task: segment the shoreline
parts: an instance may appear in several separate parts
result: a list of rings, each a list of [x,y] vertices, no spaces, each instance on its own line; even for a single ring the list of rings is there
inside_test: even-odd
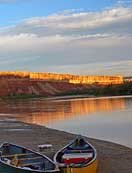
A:
[[[52,100],[66,100],[70,99],[68,100],[75,99],[103,99],[107,98],[105,99],[110,98],[114,98],[112,99],[117,98],[131,98],[132,96],[132,95],[126,95],[112,96],[96,96],[92,95],[94,96],[90,95],[92,96],[88,95],[68,95],[66,96],[56,96],[44,98],[39,97],[41,98],[39,99]]]
[[[29,97],[17,97],[19,98],[11,97],[0,97],[0,101],[9,100],[35,100],[40,99],[48,101],[57,100],[64,100],[79,99],[101,99],[114,98],[112,99],[117,98],[131,98],[132,96],[132,95],[119,95],[113,96],[115,95],[111,96],[110,95],[108,96],[99,96],[84,94],[80,94],[76,95],[69,95],[55,96],[51,96],[45,97],[45,96]]]
[[[57,130],[48,128],[46,127],[37,125],[14,121],[13,119],[12,121],[6,120],[0,120],[0,137],[1,135],[0,143],[5,142],[9,142],[24,146],[34,150],[37,150],[37,146],[41,144],[52,144],[53,148],[51,152],[45,153],[45,154],[52,158],[56,151],[66,145],[69,141],[73,139],[76,135],[62,131]],[[131,173],[132,171],[132,149],[121,145],[96,139],[89,138],[85,138],[97,149],[99,164],[99,169],[98,173],[119,173],[117,172],[126,173]]]
[[[88,98],[95,98],[97,97],[93,95],[89,95],[85,94],[83,95],[80,94],[76,95],[70,95],[60,96],[56,96],[44,98],[47,100],[58,100],[65,99],[66,100],[71,99],[75,99]]]

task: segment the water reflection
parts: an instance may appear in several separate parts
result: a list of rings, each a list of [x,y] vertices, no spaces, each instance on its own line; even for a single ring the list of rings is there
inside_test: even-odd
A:
[[[17,120],[25,122],[38,124],[47,126],[53,128],[83,135],[101,139],[115,142],[126,145],[132,147],[132,138],[131,134],[132,128],[132,97],[121,97],[115,98],[96,98],[65,100],[43,100],[37,99],[39,100],[13,101],[0,101],[0,119],[5,118],[14,118]]]
[[[125,109],[125,99],[121,98],[122,99],[87,99],[67,101],[51,102],[49,106],[49,104],[45,104],[42,102],[38,103],[41,104],[42,104],[43,110],[44,111],[34,112],[30,113],[30,116],[28,116],[20,118],[21,121],[39,124],[47,124],[51,122],[68,119],[72,118],[76,116],[84,116],[92,114],[90,113],[100,112],[104,112],[116,110],[121,110]]]
[[[94,99],[84,99],[66,100],[50,101],[40,100],[36,100],[7,102],[0,102],[0,112],[3,113],[10,113],[10,115],[5,115],[9,118],[13,117],[20,121],[31,123],[42,124],[47,124],[56,121],[58,121],[72,118],[76,116],[82,116],[91,115],[92,113],[99,112],[109,112],[115,110],[121,110],[125,109],[125,98],[108,98],[96,99],[92,98]],[[2,119],[2,115],[1,113],[1,117]]]

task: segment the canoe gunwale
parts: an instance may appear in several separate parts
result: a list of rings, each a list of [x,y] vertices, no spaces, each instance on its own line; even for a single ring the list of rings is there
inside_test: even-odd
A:
[[[32,170],[28,170],[25,168],[18,167],[7,163],[2,160],[2,154],[0,157],[0,163],[2,164],[13,168],[19,170],[27,171],[33,173],[33,172],[37,173],[35,172],[42,173],[53,173],[51,172],[56,173],[57,171],[57,173],[61,171],[56,167],[55,170],[34,170],[36,169]],[[11,143],[7,142],[0,144],[0,150],[4,144],[8,144],[7,143],[15,146],[18,147],[25,149],[42,157],[43,158],[47,159],[48,161],[52,163],[56,166],[57,166],[56,163],[55,163],[49,158],[45,155],[43,155],[40,153],[36,151],[34,151],[25,147],[16,145],[16,144]]]
[[[93,148],[94,153],[94,157],[93,158],[90,162],[86,161],[81,164],[76,165],[78,164],[76,164],[72,165],[74,164],[69,165],[70,168],[81,168],[89,166],[94,162],[97,160],[97,152],[94,146],[87,141],[85,140],[91,148]],[[67,168],[67,165],[59,162],[56,160],[58,154],[68,147],[69,145],[74,144],[72,143],[76,140],[75,139],[73,140],[65,146],[58,151],[54,156],[54,161],[59,167],[63,168]]]

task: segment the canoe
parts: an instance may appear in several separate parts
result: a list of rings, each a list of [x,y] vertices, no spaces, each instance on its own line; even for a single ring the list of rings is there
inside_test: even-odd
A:
[[[46,156],[39,153],[33,151],[29,149],[9,143],[5,143],[0,146],[0,172],[3,173],[58,173],[60,172],[55,163],[47,157]]]
[[[95,148],[82,137],[78,137],[75,139],[63,148],[56,153],[54,157],[54,161],[59,167],[62,173],[96,173],[97,171],[97,153]]]

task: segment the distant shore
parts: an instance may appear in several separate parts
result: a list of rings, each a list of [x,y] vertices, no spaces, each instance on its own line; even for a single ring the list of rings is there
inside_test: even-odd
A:
[[[132,95],[123,95],[119,96],[121,95],[117,96],[98,96],[90,95],[92,96],[85,94],[87,95],[74,95],[60,96],[56,96],[44,98],[47,100],[61,100],[76,99],[100,99],[115,98],[131,98],[132,96]]]
[[[119,95],[113,96],[115,95],[111,96],[112,95],[108,96],[99,96],[84,94],[80,94],[76,95],[70,95],[54,96],[45,97],[43,96],[35,96],[37,97],[33,96],[32,98],[32,96],[12,97],[7,97],[9,96],[5,97],[0,97],[0,100],[19,100],[23,99],[21,100],[25,99],[23,100],[32,99],[37,99],[52,100],[61,100],[76,99],[88,99],[86,98],[92,99],[96,99],[111,98],[121,98],[123,97],[128,98],[132,97],[132,95]]]
[[[71,95],[59,96],[47,97],[46,100],[58,100],[65,99],[63,100],[72,99],[85,98],[93,98],[96,96],[92,95],[86,95],[88,94],[81,95],[77,94],[79,95]]]
[[[84,98],[89,98],[96,97],[94,95],[82,94],[84,95],[78,94],[74,95],[64,95],[60,96],[62,95],[58,96],[49,96],[47,97],[43,96],[25,95],[11,96],[0,97],[2,101],[3,100],[14,99],[14,100],[17,99],[41,99],[52,100],[65,99],[69,99]]]
[[[67,99],[80,98],[84,98],[89,97],[87,98],[94,97],[102,97],[117,96],[121,96],[128,95],[126,96],[132,95],[132,83],[126,83],[119,85],[113,85],[101,86],[97,85],[93,86],[86,86],[83,88],[79,88],[79,89],[75,87],[77,85],[72,85],[73,88],[69,88],[71,89],[68,91],[64,91],[61,87],[62,83],[57,83],[54,85],[57,85],[57,88],[51,86],[55,83],[51,82],[53,83],[43,84],[42,82],[42,86],[45,87],[45,85],[47,85],[46,92],[50,91],[52,93],[45,95],[41,93],[38,94],[32,93],[33,94],[24,92],[22,93],[11,93],[4,96],[1,96],[0,99],[6,100],[7,99],[15,100],[16,99],[35,99],[39,98],[48,99],[56,99],[60,98]],[[40,91],[39,90],[39,88],[37,88],[36,92]],[[63,87],[65,86],[63,82]],[[72,87],[68,85],[67,87]]]
[[[75,137],[76,135],[69,133],[52,129],[51,129],[41,126],[33,124],[29,124],[10,120],[1,120],[0,123],[0,132],[1,140],[0,138],[1,143],[6,141],[7,142],[15,143],[35,150],[39,149],[36,147],[40,144],[52,144],[53,148],[50,152],[46,152],[45,154],[52,158],[56,151],[62,147]],[[99,169],[98,173],[119,173],[117,172],[124,173],[131,173],[132,171],[132,149],[127,147],[116,144],[109,142],[98,140],[96,139],[86,138],[89,142],[93,144],[97,150],[98,156],[99,165]]]

